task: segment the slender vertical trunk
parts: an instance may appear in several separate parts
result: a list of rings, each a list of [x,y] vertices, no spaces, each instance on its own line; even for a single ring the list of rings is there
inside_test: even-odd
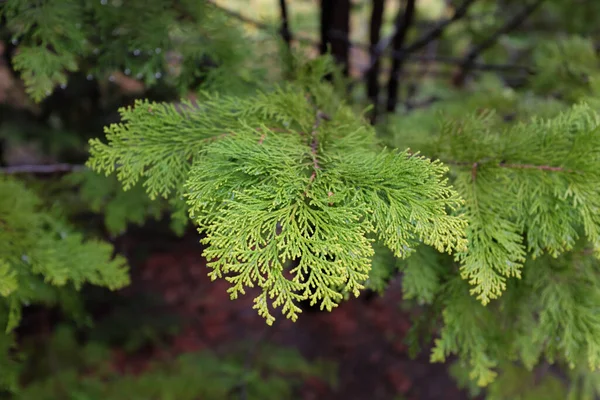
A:
[[[280,34],[285,44],[285,48],[282,49],[282,60],[285,67],[284,76],[287,78],[292,78],[294,73],[295,66],[294,65],[294,58],[292,52],[292,35],[289,24],[289,16],[287,4],[287,0],[280,0],[281,25],[280,30]]]
[[[380,67],[379,56],[376,52],[376,47],[380,40],[380,36],[383,19],[385,0],[373,0],[373,5],[370,23],[370,45],[371,67],[368,72],[367,77],[367,93],[373,107],[370,117],[371,123],[375,124],[377,116],[379,97],[379,79]]]
[[[330,38],[329,31],[331,30],[333,13],[334,12],[335,0],[321,0],[320,27],[320,54],[322,55],[328,53],[328,46],[330,42]]]
[[[289,26],[289,22],[288,11],[286,0],[280,0],[281,22],[281,35],[283,39],[289,48],[291,47],[291,43],[292,37]]]
[[[333,15],[333,19],[332,30],[334,33],[331,38],[331,47],[333,55],[338,64],[342,66],[344,76],[348,76],[350,69],[349,61],[350,45],[349,35],[350,33],[350,13],[351,7],[350,0],[335,0],[335,9]]]
[[[396,22],[397,29],[393,41],[393,53],[395,54],[400,52],[404,45],[408,31],[414,19],[415,6],[416,0],[407,0],[404,12],[399,11]],[[388,92],[387,111],[391,112],[395,111],[398,100],[398,92],[401,72],[404,61],[404,57],[395,57],[394,56],[388,84]]]
[[[350,0],[321,0],[321,39],[320,50],[321,54],[325,54],[330,46],[331,53],[337,64],[341,66],[344,76],[348,76],[350,70],[349,63],[350,43],[349,39],[350,25],[350,15],[351,5]]]

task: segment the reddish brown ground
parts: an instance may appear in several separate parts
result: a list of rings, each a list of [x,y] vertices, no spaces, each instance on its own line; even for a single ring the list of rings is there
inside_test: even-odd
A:
[[[367,302],[362,299],[353,299],[342,304],[332,312],[304,312],[296,323],[280,317],[273,328],[267,328],[265,322],[252,308],[253,293],[232,302],[226,292],[228,285],[224,280],[210,281],[197,237],[192,234],[189,238],[150,246],[144,259],[134,270],[134,280],[152,292],[159,292],[167,303],[181,316],[185,325],[171,343],[171,350],[177,353],[218,348],[237,343],[241,340],[263,342],[296,347],[308,359],[327,358],[337,363],[339,373],[337,390],[333,390],[317,380],[306,382],[302,390],[302,399],[386,400],[403,399],[425,400],[434,399],[452,400],[467,399],[466,394],[458,390],[448,374],[445,365],[430,364],[426,353],[416,360],[409,359],[403,340],[410,326],[409,316],[400,310],[401,293],[398,282],[392,284],[385,295]],[[122,249],[130,253],[138,246],[130,244]]]

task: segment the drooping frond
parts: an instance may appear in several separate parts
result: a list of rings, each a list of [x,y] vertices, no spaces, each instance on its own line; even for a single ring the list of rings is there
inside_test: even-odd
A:
[[[341,104],[319,111],[318,106],[330,92],[310,83],[311,92],[305,92],[298,86],[291,85],[247,99],[207,96],[196,104],[187,103],[181,106],[155,104],[140,102],[133,108],[121,110],[124,122],[107,128],[108,145],[92,140],[90,167],[108,173],[115,171],[127,189],[142,178],[150,196],[182,196],[187,199],[191,217],[205,234],[206,255],[213,278],[224,277],[233,284],[229,292],[235,298],[247,287],[258,286],[262,289],[255,306],[270,324],[273,320],[267,300],[294,320],[300,311],[296,303],[305,298],[330,311],[347,293],[358,295],[368,277],[373,253],[371,234],[375,235],[399,257],[405,257],[418,242],[424,242],[441,251],[464,249],[464,219],[449,213],[461,206],[461,201],[445,180],[446,167],[416,154],[377,149],[372,129]]]

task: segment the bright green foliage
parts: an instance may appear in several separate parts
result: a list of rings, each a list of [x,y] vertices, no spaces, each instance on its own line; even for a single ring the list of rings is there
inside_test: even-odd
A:
[[[600,218],[600,65],[594,42],[577,35],[558,39],[554,32],[589,34],[599,25],[600,2],[545,1],[530,22],[551,28],[552,33],[507,33],[498,38],[499,44],[479,55],[476,62],[523,64],[533,69],[507,68],[485,74],[475,73],[461,90],[452,89],[449,79],[426,78],[419,96],[435,95],[444,98],[430,107],[392,118],[379,132],[394,150],[380,148],[373,129],[356,112],[340,102],[330,85],[317,83],[329,67],[320,60],[302,67],[290,58],[285,72],[296,79],[280,85],[277,67],[269,86],[256,82],[259,57],[248,57],[257,49],[242,39],[237,26],[206,2],[128,1],[46,0],[31,8],[31,2],[3,1],[2,10],[21,45],[13,64],[22,72],[30,94],[38,101],[57,85],[66,84],[66,72],[77,69],[100,77],[118,69],[151,85],[159,78],[184,93],[197,88],[195,77],[204,81],[197,101],[166,105],[139,99],[134,107],[121,109],[122,122],[106,128],[107,143],[92,139],[89,165],[93,170],[115,175],[128,193],[118,191],[115,180],[96,183],[91,175],[74,177],[93,210],[106,212],[106,224],[113,233],[163,211],[162,197],[181,220],[189,216],[201,231],[212,278],[228,279],[233,299],[253,286],[262,288],[254,307],[272,324],[272,308],[279,306],[287,317],[296,320],[303,299],[329,310],[345,297],[367,287],[383,292],[387,281],[400,269],[405,299],[423,312],[413,330],[413,339],[437,333],[431,360],[444,361],[451,355],[458,355],[456,377],[473,391],[487,385],[487,399],[591,399],[600,393],[600,341],[599,292]],[[461,54],[482,41],[523,6],[520,1],[475,1],[468,17],[449,26],[434,51],[443,59]],[[116,379],[117,394],[158,396],[175,393],[182,398],[194,395],[197,374],[180,379],[163,370],[147,379]],[[0,295],[14,298],[26,289],[14,264],[22,252],[10,259],[0,254]],[[224,376],[229,388],[241,379],[239,365],[232,364],[208,377],[214,383]],[[549,363],[568,371],[569,387],[543,370]],[[87,396],[109,397],[97,380],[84,381]],[[70,278],[63,270],[37,268],[59,284]],[[0,303],[0,320],[19,317],[11,303]],[[53,393],[54,380],[33,387],[32,397]],[[36,297],[57,301],[49,285],[39,285]],[[211,371],[215,359],[193,364]],[[0,339],[0,350],[11,347],[11,340]],[[189,372],[186,360],[175,367]],[[78,376],[72,370],[65,379],[70,382]],[[143,190],[151,200],[137,201]],[[129,394],[121,384],[136,389]]]
[[[542,43],[533,54],[538,70],[523,93],[508,89],[492,80],[483,80],[473,87],[473,94],[466,96],[461,92],[426,110],[417,110],[408,116],[392,120],[382,131],[398,146],[409,146],[448,165],[450,181],[465,201],[462,211],[470,222],[467,229],[468,251],[457,253],[454,261],[444,257],[421,260],[418,275],[421,288],[430,288],[431,295],[420,298],[430,304],[426,316],[442,315],[443,324],[431,356],[432,361],[444,361],[451,354],[458,354],[461,380],[487,387],[486,398],[560,399],[591,399],[598,394],[598,382],[600,322],[597,314],[599,280],[598,257],[600,180],[600,115],[598,111],[598,76],[600,64],[590,41],[578,38]],[[541,382],[532,378],[548,362],[568,370],[571,384],[567,390],[560,380],[549,377]],[[406,294],[415,289],[414,278],[406,269],[403,285]],[[433,328],[430,321],[422,320],[413,329],[413,335]],[[518,369],[512,362],[522,365],[530,374]]]
[[[293,398],[294,390],[307,378],[316,377],[329,380],[329,384],[335,383],[329,377],[336,371],[330,364],[322,362],[310,362],[302,357],[298,352],[278,347],[262,346],[254,352],[251,365],[245,361],[247,352],[229,352],[225,354],[215,354],[208,352],[186,354],[174,360],[157,363],[139,375],[120,374],[110,368],[110,350],[101,345],[92,343],[82,346],[78,344],[71,330],[59,327],[44,352],[36,351],[37,369],[40,377],[19,392],[15,398],[47,400],[59,398],[67,400],[83,399],[90,400],[150,399],[167,400],[224,399],[244,392],[246,398],[260,400],[275,400]],[[91,376],[84,376],[82,372],[91,370],[96,372]]]
[[[422,150],[454,166],[454,183],[466,201],[465,212],[469,220],[469,251],[458,255],[462,275],[473,284],[472,292],[485,304],[497,297],[506,289],[506,278],[520,276],[522,264],[528,251],[535,257],[545,251],[555,256],[571,249],[579,236],[578,231],[581,227],[589,241],[595,244],[598,238],[600,223],[594,212],[597,206],[599,181],[598,168],[593,162],[600,149],[599,115],[590,107],[582,103],[552,119],[517,124],[508,129],[500,127],[494,113],[467,116],[455,121],[448,121],[443,124],[437,136],[429,138],[429,145]]]
[[[467,235],[469,239],[468,251],[457,254],[461,274],[472,286],[471,292],[485,305],[507,291],[496,305],[479,308],[465,290],[465,286],[456,282],[439,286],[443,307],[444,325],[431,359],[440,362],[450,353],[456,353],[469,362],[471,377],[483,385],[492,381],[496,374],[493,370],[507,353],[517,356],[530,368],[537,364],[542,353],[550,360],[561,359],[576,365],[584,358],[592,369],[599,366],[600,321],[593,310],[595,292],[585,288],[597,288],[597,261],[588,256],[578,261],[577,274],[563,267],[565,280],[560,279],[551,264],[575,266],[572,252],[580,238],[588,240],[590,254],[598,245],[600,221],[597,216],[599,193],[600,116],[589,106],[581,103],[551,119],[535,119],[528,123],[518,123],[503,129],[493,113],[467,116],[460,120],[445,122],[424,151],[453,165],[452,177],[457,189],[466,200],[464,212],[469,220]],[[546,257],[523,265],[528,255],[535,259],[544,254],[558,259]],[[550,337],[560,337],[558,347],[546,339]],[[523,278],[525,282],[508,281],[510,277]],[[499,310],[507,319],[498,317]]]
[[[518,359],[527,370],[531,371],[544,361],[570,364],[570,374],[574,384],[571,390],[585,392],[572,398],[592,398],[598,387],[593,381],[598,381],[599,372],[593,370],[600,366],[600,320],[597,312],[598,292],[590,289],[600,285],[600,263],[587,254],[586,248],[578,246],[575,251],[558,259],[546,255],[538,259],[526,263],[522,280],[509,288],[500,300],[485,308],[475,308],[473,299],[465,294],[456,281],[444,295],[446,307],[443,313],[445,325],[432,356],[433,361],[443,360],[447,353],[455,352],[461,356],[461,370],[482,385],[489,383],[496,374],[490,368],[501,366],[498,380],[492,383],[490,394],[501,393],[506,398],[512,393],[506,382],[513,379],[505,376],[516,367],[506,364],[507,359]],[[579,272],[574,276],[570,268],[575,268]],[[561,399],[560,391],[552,398]],[[467,307],[475,312],[465,313]],[[522,387],[535,385],[524,383]],[[578,386],[579,381],[588,383]],[[525,374],[522,379],[531,379]]]
[[[138,102],[135,107],[122,110],[123,123],[107,128],[108,145],[93,139],[89,166],[108,173],[115,171],[127,190],[142,178],[150,196],[185,197],[193,220],[206,235],[204,256],[209,260],[213,279],[225,276],[232,285],[230,292],[233,299],[244,292],[244,287],[260,286],[264,292],[255,299],[257,310],[272,324],[274,318],[269,311],[268,298],[274,307],[281,306],[287,317],[295,320],[300,310],[296,302],[307,299],[330,311],[347,293],[358,295],[368,277],[372,254],[372,233],[399,257],[407,256],[418,240],[447,252],[464,247],[464,220],[446,213],[462,203],[443,178],[446,168],[415,154],[376,149],[372,129],[342,104],[325,110],[317,109],[329,92],[317,85],[311,93],[294,84],[251,98],[206,95],[198,104],[184,103],[179,106]],[[295,266],[286,265],[291,260],[298,260]]]

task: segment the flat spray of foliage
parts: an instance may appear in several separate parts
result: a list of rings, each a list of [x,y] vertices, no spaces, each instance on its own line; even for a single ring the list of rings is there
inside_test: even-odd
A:
[[[377,149],[373,129],[348,107],[335,101],[330,87],[317,83],[319,76],[301,74],[297,82],[246,98],[205,94],[196,104],[186,102],[179,105],[157,104],[141,101],[134,107],[121,110],[123,123],[107,127],[107,144],[92,139],[89,165],[96,170],[110,173],[114,171],[127,189],[142,179],[149,195],[185,199],[191,216],[205,235],[205,256],[209,261],[212,279],[224,277],[231,283],[231,298],[245,293],[245,287],[259,286],[263,292],[255,299],[255,307],[270,325],[275,320],[268,308],[280,306],[287,317],[295,320],[301,311],[296,303],[306,299],[329,311],[348,294],[358,295],[369,275],[374,240],[379,239],[398,257],[406,257],[419,241],[442,251],[462,250],[466,244],[464,237],[465,219],[447,213],[461,206],[462,202],[443,177],[447,168],[414,153]],[[321,59],[309,67],[324,72],[325,63]]]
[[[529,92],[521,93],[494,85],[480,88],[470,97],[448,102],[391,122],[394,144],[414,148],[441,160],[450,167],[451,182],[465,202],[461,211],[468,220],[467,237],[469,242],[467,251],[458,252],[453,262],[447,258],[431,257],[420,265],[419,273],[411,275],[410,288],[417,291],[416,298],[442,315],[444,325],[432,353],[432,361],[444,361],[449,354],[459,354],[458,374],[483,386],[491,384],[489,398],[517,398],[506,382],[515,383],[514,360],[530,371],[543,362],[565,366],[573,383],[569,390],[569,399],[592,398],[599,392],[600,373],[595,372],[600,365],[600,261],[600,114],[598,110],[600,63],[589,41],[574,38],[559,42],[543,43],[533,55],[544,69],[531,80]],[[544,97],[549,91],[561,96],[562,100]],[[449,266],[456,268],[458,274],[447,274]],[[527,387],[529,375],[524,375],[521,384]],[[534,392],[522,398],[536,398]]]

